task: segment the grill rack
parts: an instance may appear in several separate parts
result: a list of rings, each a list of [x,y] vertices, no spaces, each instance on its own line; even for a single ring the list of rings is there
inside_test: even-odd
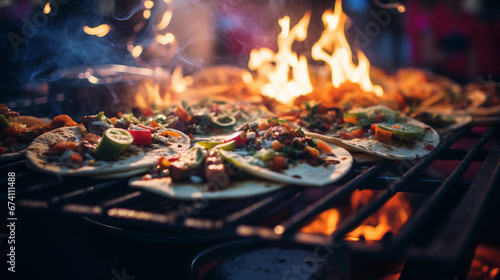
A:
[[[306,189],[298,187],[287,187],[269,194],[237,200],[219,201],[179,201],[156,196],[145,191],[128,187],[126,179],[107,180],[86,178],[60,178],[26,169],[25,159],[0,166],[0,173],[16,172],[16,199],[18,207],[80,217],[117,234],[124,234],[128,237],[159,242],[193,242],[233,237],[308,244],[312,246],[332,246],[345,261],[350,254],[357,253],[381,257],[403,257],[418,262],[422,260],[451,265],[459,263],[472,246],[480,219],[484,214],[488,201],[498,184],[500,171],[500,144],[497,125],[488,128],[485,134],[473,133],[471,127],[464,127],[447,138],[429,155],[417,161],[394,161],[384,160],[373,165],[355,164],[349,174],[338,183],[319,189]],[[344,240],[345,235],[357,227],[398,192],[418,193],[428,195],[426,201],[410,218],[397,234],[384,237],[382,241],[372,244]],[[300,232],[300,229],[320,213],[331,208],[335,203],[358,189],[381,190],[380,194],[363,207],[339,224],[335,232],[330,236]],[[461,162],[445,180],[424,177],[425,169],[436,160],[460,160]],[[439,230],[434,231],[426,244],[422,245],[415,241],[417,235],[428,225],[436,220],[436,212],[443,209],[444,204],[448,214],[446,219],[442,220]],[[471,182],[459,180],[473,161],[483,162],[477,177]],[[469,150],[451,148],[453,144],[464,138],[476,139],[474,146]],[[400,176],[386,175],[402,164],[411,168]],[[407,265],[401,276],[411,275],[416,266]],[[321,198],[311,203],[306,202],[311,199],[311,192],[319,192]],[[283,215],[292,205],[299,210],[289,215]],[[452,194],[458,197],[452,204],[444,202]],[[481,148],[488,142],[494,142],[491,149]]]

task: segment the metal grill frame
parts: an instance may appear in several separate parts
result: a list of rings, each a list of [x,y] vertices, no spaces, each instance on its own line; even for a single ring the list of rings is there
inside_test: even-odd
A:
[[[399,177],[386,176],[381,173],[399,162],[384,160],[363,170],[364,165],[355,165],[348,178],[332,188],[328,194],[273,226],[257,226],[251,223],[259,220],[270,210],[276,212],[287,207],[298,200],[305,189],[298,187],[288,187],[266,195],[248,199],[238,207],[215,218],[196,216],[205,212],[203,208],[196,207],[196,200],[190,204],[159,197],[167,202],[165,211],[152,211],[130,207],[153,196],[144,191],[126,187],[127,181],[123,179],[104,180],[85,178],[59,178],[26,169],[25,160],[10,163],[0,167],[0,173],[16,171],[18,207],[80,217],[117,233],[126,233],[128,237],[142,239],[147,229],[147,238],[162,242],[171,242],[181,235],[196,238],[214,239],[232,237],[307,244],[314,246],[333,246],[337,253],[335,259],[337,266],[351,254],[359,253],[379,257],[402,257],[417,261],[422,260],[450,265],[457,264],[470,248],[481,217],[492,193],[498,185],[500,173],[500,143],[497,125],[488,128],[484,135],[471,134],[471,127],[462,128],[443,141],[432,153],[416,162],[409,170]],[[416,211],[396,235],[390,236],[375,244],[360,242],[344,241],[345,235],[360,225],[363,221],[380,208],[398,192],[424,193],[429,195],[423,206]],[[358,189],[368,188],[382,191],[379,195],[340,224],[331,236],[304,233],[299,231],[317,215],[331,208],[334,203]],[[426,246],[414,246],[414,237],[424,224],[435,215],[436,208],[452,193],[457,192],[457,185],[464,193],[450,212],[450,216]],[[419,177],[435,159],[450,160],[462,160],[447,180],[437,180]],[[480,172],[472,182],[462,182],[460,178],[474,160],[483,162]],[[470,151],[449,148],[463,137],[480,137]],[[495,141],[493,149],[487,150],[481,148],[489,141]],[[187,215],[179,205],[184,205],[186,211],[197,211],[196,215]],[[340,275],[347,275],[345,271],[341,272],[331,269]],[[223,202],[215,202],[222,204],[222,208],[227,207]],[[84,203],[87,199],[95,203]]]

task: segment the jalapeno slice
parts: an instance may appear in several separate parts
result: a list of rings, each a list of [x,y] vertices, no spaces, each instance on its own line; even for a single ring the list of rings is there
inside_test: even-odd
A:
[[[378,127],[387,131],[389,131],[394,135],[402,137],[418,138],[424,134],[424,129],[419,126],[413,124],[405,123],[395,123],[391,124],[385,123],[379,123]]]
[[[212,122],[218,126],[223,128],[230,127],[234,125],[235,125],[236,121],[235,117],[234,117],[230,115],[226,115],[224,116],[218,116],[212,117]]]
[[[110,128],[104,132],[102,139],[93,151],[93,154],[103,160],[108,161],[115,159],[119,155],[125,150],[133,143],[134,139],[132,135],[127,131],[122,129],[116,128]]]

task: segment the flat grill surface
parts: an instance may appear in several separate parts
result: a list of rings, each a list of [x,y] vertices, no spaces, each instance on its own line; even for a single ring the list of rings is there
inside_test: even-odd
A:
[[[465,127],[451,134],[429,156],[413,161],[394,161],[384,160],[374,164],[354,164],[349,174],[339,182],[320,188],[305,188],[290,186],[268,194],[236,200],[205,200],[181,201],[158,196],[139,189],[128,187],[127,179],[106,180],[87,178],[62,178],[27,169],[25,159],[0,166],[1,173],[16,172],[16,195],[17,205],[26,209],[41,210],[80,217],[95,225],[128,237],[160,242],[179,240],[190,242],[231,237],[256,238],[266,240],[280,240],[303,244],[340,246],[354,252],[384,256],[394,256],[418,259],[431,259],[452,264],[468,248],[490,197],[498,182],[500,172],[500,151],[498,125],[482,129],[486,133],[476,133],[477,128]],[[386,236],[378,243],[345,241],[346,234],[358,227],[363,221],[379,209],[396,194],[401,192],[419,194],[425,197],[423,204],[418,208],[396,234]],[[332,235],[309,234],[299,231],[319,214],[331,208],[354,192],[363,189],[377,190],[378,194],[367,204],[340,222]],[[434,178],[429,172],[429,166],[438,161],[461,161],[446,179]],[[482,163],[480,170],[473,180],[468,181],[460,179],[474,161]],[[470,150],[451,147],[456,143],[465,139],[471,140],[475,143]],[[422,242],[422,235],[428,237]],[[429,232],[430,225],[435,229]]]

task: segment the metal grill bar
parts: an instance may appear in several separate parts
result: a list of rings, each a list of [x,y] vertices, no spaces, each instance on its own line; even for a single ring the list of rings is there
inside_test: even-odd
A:
[[[428,257],[442,258],[453,260],[460,256],[465,248],[464,244],[468,244],[479,223],[480,218],[486,206],[494,187],[498,187],[498,183],[500,176],[500,145],[497,145],[489,154],[479,173],[463,199],[455,210],[445,226],[443,231],[435,238],[428,251]]]
[[[385,160],[372,167],[343,186],[336,189],[332,192],[295,215],[286,221],[276,226],[277,232],[286,233],[297,230],[313,217],[326,210],[336,201],[345,195],[354,191],[357,187],[359,185],[388,167],[391,163],[391,161]]]
[[[421,160],[407,172],[401,176],[399,180],[389,186],[382,194],[377,197],[370,203],[357,212],[357,213],[346,220],[333,234],[335,239],[340,239],[344,237],[344,235],[353,230],[373,213],[381,207],[407,184],[428,166],[438,157],[440,153],[447,149],[467,132],[468,128],[463,128],[456,133],[435,149],[434,152],[425,157]]]
[[[495,131],[495,127],[492,127],[487,131],[473,147],[465,157],[458,167],[453,172],[439,188],[426,202],[417,212],[413,213],[411,218],[400,231],[398,235],[394,238],[393,243],[396,246],[400,246],[409,242],[409,240],[413,237],[417,230],[422,224],[434,211],[438,205],[457,184],[460,178],[470,165],[483,145],[489,140]]]

